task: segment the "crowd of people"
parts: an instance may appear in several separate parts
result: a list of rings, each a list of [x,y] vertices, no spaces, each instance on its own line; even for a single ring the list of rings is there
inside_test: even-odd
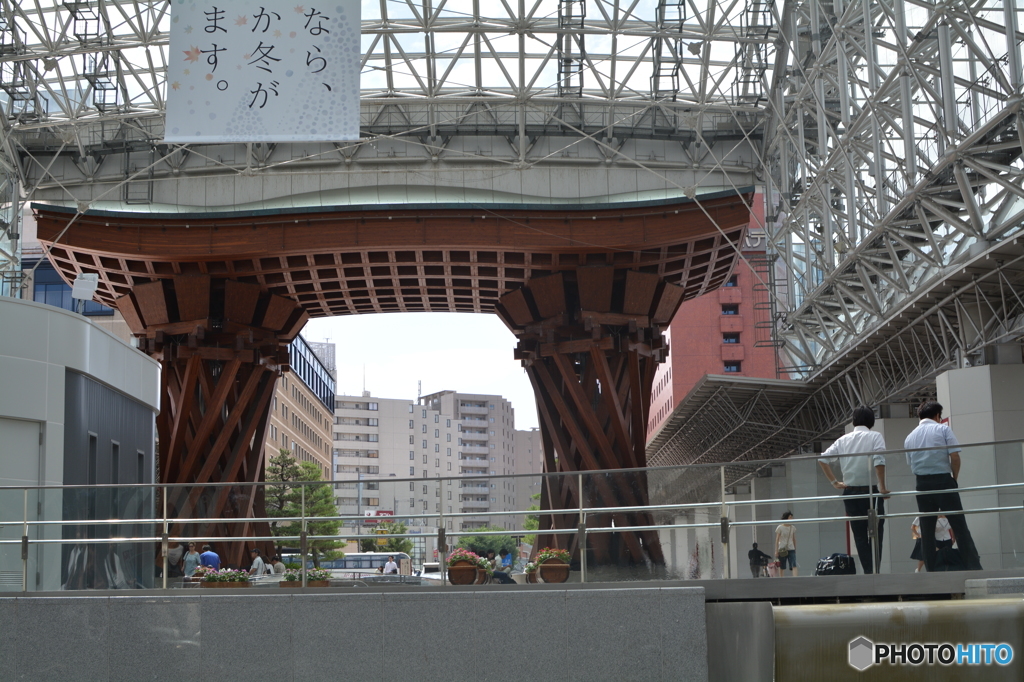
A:
[[[204,544],[201,553],[197,551],[195,542],[181,543],[169,542],[167,554],[168,577],[182,577],[189,578],[193,577],[200,566],[220,570],[222,566],[221,558],[212,548],[210,544]],[[281,574],[285,573],[285,566],[280,556],[273,556],[268,564],[263,558],[260,550],[253,547],[250,551],[251,562],[247,572],[254,576]],[[157,560],[158,570],[162,569],[162,556],[158,555]],[[224,568],[234,568],[232,565]]]
[[[918,561],[916,572],[965,568],[969,570],[981,570],[980,557],[964,516],[957,483],[961,467],[960,446],[949,425],[942,420],[943,406],[930,400],[918,408],[919,425],[905,438],[906,459],[916,480],[916,501],[920,516],[913,521],[911,529],[915,544],[911,558]],[[891,496],[886,484],[885,457],[879,454],[887,449],[882,434],[871,430],[875,423],[874,410],[862,405],[853,411],[853,430],[836,440],[819,459],[821,470],[834,488],[842,491],[844,506],[864,575],[879,571],[883,547],[885,502]],[[794,513],[786,511],[775,531],[774,554],[780,574],[788,570],[792,576],[798,575],[796,527],[790,523]],[[760,550],[755,542],[747,555],[753,577],[769,575],[768,567],[776,568],[771,557]],[[877,515],[876,542],[871,542],[868,517],[872,508]],[[837,476],[833,467],[838,467],[841,476]]]

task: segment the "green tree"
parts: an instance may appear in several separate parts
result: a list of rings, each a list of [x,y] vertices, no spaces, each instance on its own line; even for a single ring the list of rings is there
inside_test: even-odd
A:
[[[539,516],[534,514],[529,514],[525,516],[524,525],[524,530],[539,530]],[[533,546],[536,541],[536,534],[529,534],[524,537],[524,543]],[[532,504],[526,509],[529,511],[540,511],[539,504]],[[530,499],[539,501],[540,497],[540,493],[532,494]]]
[[[502,549],[506,549],[512,556],[514,561],[518,554],[515,540],[510,535],[486,535],[461,536],[456,547],[466,549],[474,552],[480,556],[485,557],[489,551],[494,551],[497,557]],[[485,532],[492,531],[503,531],[507,529],[499,527],[483,527],[476,530]]]
[[[361,537],[359,541],[360,550],[364,552],[379,552],[412,554],[413,543],[410,538],[387,537],[385,545],[376,544],[380,535],[405,534],[409,532],[406,524],[398,521],[378,523],[375,528],[375,535]]]
[[[298,480],[301,470],[298,464],[291,455],[291,449],[279,448],[279,454],[270,458],[266,471],[266,479],[269,485],[266,486],[265,505],[268,516],[277,518],[287,516],[285,512],[289,504],[291,494],[294,488],[287,483]],[[271,525],[276,528],[278,522],[274,521]],[[281,483],[275,486],[271,483]]]
[[[301,517],[304,511],[307,519],[306,530],[309,535],[324,535],[337,536],[341,522],[336,520],[315,521],[310,518],[336,516],[337,510],[334,504],[332,484],[326,482],[320,485],[297,485],[301,483],[312,483],[321,481],[321,469],[312,462],[296,463],[288,450],[282,449],[280,455],[272,457],[267,469],[267,481],[279,485],[268,485],[266,505],[269,517]],[[321,559],[332,559],[343,555],[339,550],[345,543],[339,539],[312,540],[307,545],[311,553],[314,566],[319,567]],[[302,526],[300,521],[276,522],[272,523],[272,533],[277,536],[295,536],[301,534]]]

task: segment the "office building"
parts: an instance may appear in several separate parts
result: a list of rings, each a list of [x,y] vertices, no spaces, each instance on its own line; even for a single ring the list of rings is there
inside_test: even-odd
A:
[[[266,439],[266,461],[284,450],[289,450],[297,462],[313,462],[320,468],[322,480],[331,480],[331,427],[333,420],[335,381],[333,375],[320,357],[300,335],[293,340],[289,347],[290,368],[279,379],[271,407]],[[333,360],[333,352],[326,356]],[[327,344],[332,352],[333,344]]]

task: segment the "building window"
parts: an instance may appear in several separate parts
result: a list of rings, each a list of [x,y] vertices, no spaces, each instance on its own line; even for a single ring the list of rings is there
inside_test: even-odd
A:
[[[447,448],[447,456],[451,456],[452,452],[452,450],[449,446],[449,448]]]
[[[435,438],[439,438],[439,429],[435,429],[434,432],[434,436]]]
[[[495,420],[494,417],[490,417],[489,420],[490,423],[494,423]]]
[[[427,433],[427,428],[426,424],[423,424],[421,429],[422,433]]]
[[[410,460],[414,460],[415,459],[415,455],[414,451],[410,451],[409,454],[409,458]]]
[[[728,280],[724,285],[726,287],[738,287],[738,275],[734,274]]]
[[[446,422],[446,427],[449,428],[451,427],[451,419],[447,419]]]
[[[422,440],[422,445],[421,447],[425,449],[426,447],[427,449],[427,440],[423,439],[425,440]]]
[[[728,344],[740,344],[740,332],[732,332],[730,333],[723,333],[723,343]]]
[[[731,361],[725,363],[724,368],[724,373],[740,373],[742,370],[740,361]]]
[[[739,304],[722,304],[722,315],[739,315]]]
[[[450,461],[449,463],[448,461],[447,466],[448,471],[451,471],[452,469],[452,465]],[[450,496],[450,493],[449,494]],[[450,497],[449,498],[450,500]]]
[[[439,444],[435,444],[435,452],[439,454],[440,448]]]
[[[372,402],[368,404],[368,409],[373,411],[377,411],[379,408],[378,403],[374,402]]]
[[[415,474],[415,470],[414,466],[410,466],[409,469],[409,474],[410,476],[414,476]]]
[[[434,423],[439,423],[439,415],[436,415],[435,413],[434,419]]]
[[[409,413],[413,413],[414,409],[414,407],[411,403],[410,405],[409,403],[408,408]]]
[[[435,459],[435,467],[439,468],[440,464],[440,460],[439,459]]]
[[[379,438],[378,434],[368,434],[368,441],[373,442],[378,442]]]
[[[414,492],[415,488],[415,484],[414,482],[410,482],[409,485],[409,490],[412,492]]]
[[[428,460],[428,457],[425,453],[422,458],[423,459],[423,463],[426,464]]]
[[[414,436],[410,435],[409,438],[409,444],[414,444],[415,440],[414,441]]]
[[[490,404],[489,407],[490,410],[494,410],[495,409],[495,405],[494,404]]]
[[[409,428],[412,429],[414,428],[414,420],[409,420]]]
[[[450,433],[445,435],[447,435],[447,442],[451,442],[452,441],[452,437]]]
[[[424,418],[424,420],[427,416],[427,412],[424,408],[422,411],[422,418]]]

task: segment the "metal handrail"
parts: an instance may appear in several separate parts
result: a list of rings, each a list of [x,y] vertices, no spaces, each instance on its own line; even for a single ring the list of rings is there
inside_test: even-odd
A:
[[[362,521],[365,516],[349,514],[310,517],[305,514],[306,487],[310,485],[333,485],[338,481],[300,481],[283,483],[145,484],[111,484],[64,486],[0,486],[0,492],[17,490],[25,497],[23,519],[0,521],[0,529],[19,525],[24,529],[20,539],[0,540],[0,546],[22,545],[23,589],[27,589],[28,545],[109,545],[125,543],[160,543],[164,555],[164,576],[168,574],[166,554],[169,542],[298,542],[304,549],[309,541],[351,538],[353,534],[311,535],[305,531],[310,521]],[[720,470],[721,498],[704,502],[608,507],[584,507],[581,500],[579,507],[567,509],[448,512],[411,512],[388,517],[395,520],[432,519],[437,523],[442,561],[446,555],[442,547],[444,537],[580,534],[585,549],[587,533],[603,533],[723,528],[728,533],[732,527],[759,527],[779,524],[777,519],[731,521],[729,510],[766,505],[805,503],[824,503],[864,499],[873,500],[881,495],[870,489],[868,493],[854,495],[844,494],[744,500],[725,499],[725,468],[748,462],[699,465],[561,473],[479,476],[481,480],[528,478],[534,480],[550,476],[577,476],[576,484],[582,490],[588,476],[619,476],[632,473],[646,474],[714,467]],[[255,486],[299,488],[303,500],[300,516],[247,518],[246,522],[300,524],[302,534],[282,536],[171,536],[168,531],[171,525],[224,522],[223,518],[174,518],[167,513],[168,491],[185,488],[190,490],[230,486],[244,487]],[[34,490],[104,491],[121,489],[151,490],[150,505],[161,492],[164,513],[155,518],[28,520],[28,494]],[[578,528],[546,529],[446,530],[444,519],[496,516],[522,517],[527,516],[579,515]],[[711,521],[658,524],[595,526],[586,524],[587,519],[609,514],[649,514],[713,509],[721,509],[721,518]],[[162,534],[100,538],[29,538],[29,528],[80,527],[152,526],[158,524],[162,527]],[[861,520],[872,521],[920,516],[918,511],[860,516],[820,516],[787,520],[788,523],[803,525]],[[363,483],[382,483],[393,485],[409,482],[437,484],[439,493],[474,477],[361,479]],[[1023,489],[1024,481],[963,487],[955,490],[960,494]],[[749,462],[755,468],[824,459],[816,455]],[[963,514],[997,513],[1023,510],[1018,504],[962,510]],[[947,490],[921,491],[888,491],[884,498],[946,494]],[[991,443],[961,446],[961,453],[977,447],[1008,445],[1024,446],[1023,441],[995,441]],[[855,453],[839,457],[864,457],[877,454],[902,454],[936,448],[922,448],[918,450],[898,450],[885,453]],[[424,533],[388,533],[390,538],[424,538]],[[585,552],[581,567],[585,582]],[[728,557],[730,543],[723,539]],[[866,459],[870,474],[872,459]]]

